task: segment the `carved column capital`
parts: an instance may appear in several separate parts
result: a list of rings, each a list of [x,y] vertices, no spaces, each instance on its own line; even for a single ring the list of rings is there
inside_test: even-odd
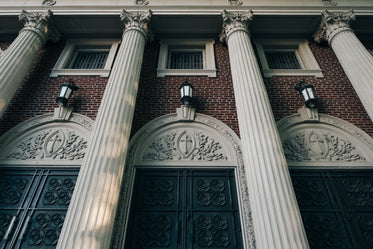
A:
[[[142,12],[130,13],[124,10],[123,10],[120,17],[125,26],[124,31],[125,32],[129,31],[130,30],[136,30],[140,32],[144,35],[145,39],[147,39],[148,32],[150,31],[149,24],[152,15],[152,11],[150,10]]]
[[[321,22],[317,30],[313,36],[314,36],[315,41],[320,43],[323,42],[327,42],[331,45],[331,42],[336,35],[342,32],[347,31],[354,32],[350,27],[351,22],[355,20],[355,15],[353,10],[343,13],[331,13],[325,9],[322,14]]]
[[[24,28],[19,32],[30,31],[36,33],[41,39],[44,43],[46,40],[50,40],[53,42],[58,42],[61,36],[61,35],[55,27],[52,17],[53,13],[49,9],[47,12],[41,13],[30,13],[24,10],[23,10],[19,16],[19,20],[24,23]]]
[[[253,14],[251,10],[244,14],[228,12],[229,11],[224,10],[222,13],[223,23],[223,29],[220,38],[221,41],[228,40],[231,34],[237,31],[243,31],[249,34],[248,27],[251,22],[253,19]]]

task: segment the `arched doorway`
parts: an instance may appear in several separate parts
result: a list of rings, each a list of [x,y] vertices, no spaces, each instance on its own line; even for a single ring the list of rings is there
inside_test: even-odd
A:
[[[0,248],[55,248],[57,244],[78,176],[81,163],[84,158],[93,121],[85,116],[74,114],[67,120],[55,119],[54,114],[47,114],[30,119],[16,126],[3,135],[0,139],[0,238]]]
[[[189,119],[180,118],[177,114],[170,114],[151,121],[140,130],[136,134],[131,140],[116,222],[116,226],[113,243],[114,248],[163,248],[254,248],[254,237],[244,167],[240,150],[240,142],[236,134],[227,126],[221,122],[209,116],[198,114]]]
[[[284,150],[288,163],[294,187],[306,232],[311,249],[322,248],[338,248],[361,249],[373,248],[373,153],[373,139],[361,130],[348,122],[328,115],[318,114],[316,110],[301,108],[297,114],[285,118],[279,121],[278,126]]]

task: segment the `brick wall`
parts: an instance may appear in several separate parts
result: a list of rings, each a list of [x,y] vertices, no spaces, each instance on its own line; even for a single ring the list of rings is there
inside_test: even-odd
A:
[[[158,61],[159,47],[158,42],[153,42],[146,47],[140,82],[132,131],[132,135],[146,123],[162,115],[176,112],[176,108],[179,108],[181,104],[180,99],[179,86],[185,81],[185,77],[175,77],[167,76],[164,78],[156,78],[156,70]],[[229,126],[238,134],[238,123],[236,114],[233,88],[228,57],[228,49],[220,43],[218,41],[215,46],[216,65],[218,73],[216,78],[200,77],[187,77],[187,79],[195,88],[194,94],[195,100],[193,105],[198,113],[209,115],[225,123]]]
[[[53,112],[58,105],[55,100],[58,93],[60,84],[68,82],[70,77],[65,77],[49,78],[50,72],[57,60],[64,47],[64,41],[58,44],[47,43],[45,48],[41,50],[19,89],[0,120],[0,135],[17,124],[36,116]],[[95,119],[108,78],[81,76],[72,76],[72,80],[81,88],[75,92],[69,104],[73,107],[75,112],[85,115],[93,119]],[[4,43],[0,43],[0,46],[5,49],[8,46]]]
[[[317,96],[320,100],[319,113],[329,114],[350,122],[373,136],[373,124],[366,113],[331,48],[325,47],[312,43],[311,48],[320,66],[324,72],[324,78],[305,77],[282,77],[264,78],[276,121],[282,118],[295,113],[303,104],[302,97],[294,90],[294,86],[303,78],[309,83],[315,86]],[[50,113],[58,106],[55,100],[61,83],[68,81],[69,77],[50,78],[49,75],[64,46],[63,42],[56,44],[48,43],[38,56],[33,66],[0,121],[0,135],[17,124],[35,116]],[[132,135],[148,122],[162,115],[173,113],[181,104],[179,97],[179,87],[186,77],[174,77],[156,78],[156,71],[158,60],[159,46],[156,41],[147,45],[145,52],[133,124]],[[227,47],[217,41],[215,45],[216,64],[218,71],[218,78],[198,77],[187,77],[188,81],[195,87],[195,100],[193,104],[199,112],[216,118],[227,124],[239,135],[239,131],[235,107],[234,96],[229,64]],[[73,96],[70,105],[74,106],[74,111],[95,119],[108,78],[81,76],[71,78],[80,88]],[[0,47],[5,50],[9,42],[0,42]],[[368,47],[373,45],[371,42]]]
[[[333,51],[330,47],[321,46],[311,42],[310,46],[312,51],[324,74],[324,78],[306,77],[280,77],[266,78],[265,82],[272,107],[276,121],[282,118],[295,113],[304,103],[302,98],[299,93],[294,90],[294,86],[300,82],[304,78],[307,83],[315,86],[316,96],[319,100],[319,112],[340,118],[353,124],[373,136],[373,124],[366,112],[352,86],[338,61]]]

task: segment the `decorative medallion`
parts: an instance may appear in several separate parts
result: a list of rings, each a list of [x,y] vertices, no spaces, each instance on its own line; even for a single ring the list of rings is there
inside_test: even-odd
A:
[[[43,0],[42,3],[43,6],[54,6],[56,3],[56,1],[52,0]]]
[[[338,3],[334,0],[320,0],[322,1],[324,5],[329,6],[336,6],[337,4]]]
[[[44,152],[47,157],[52,157],[52,155],[56,153],[62,148],[65,143],[65,137],[64,132],[63,134],[61,130],[57,130],[47,137],[44,144]]]
[[[187,132],[188,131],[183,131],[178,137],[176,145],[179,152],[183,157],[184,158],[188,158],[195,148],[195,141],[194,137]]]

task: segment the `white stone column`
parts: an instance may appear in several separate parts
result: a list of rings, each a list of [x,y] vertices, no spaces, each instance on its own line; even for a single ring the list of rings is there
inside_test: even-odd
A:
[[[223,29],[228,46],[233,83],[242,145],[242,149],[249,191],[249,196],[254,226],[255,241],[258,249],[294,249],[309,248],[296,199],[292,185],[286,161],[263,80],[248,32],[248,26],[252,19],[252,13],[239,14],[223,11]]]
[[[24,23],[24,28],[20,31],[18,36],[6,50],[0,55],[0,117],[1,117],[7,106],[12,99],[19,86],[22,82],[37,55],[48,39],[49,39],[55,42],[59,40],[60,34],[55,30],[52,18],[52,13],[50,10],[44,13],[29,13],[23,10],[18,19]]]
[[[330,13],[326,10],[322,12],[322,19],[319,28],[314,35],[315,40],[318,42],[323,42],[327,41],[332,48],[343,68],[369,116],[373,121],[373,57],[356,36],[354,32],[350,27],[350,23],[356,19],[353,10],[345,13]],[[337,81],[335,85],[339,85]]]
[[[147,36],[151,12],[137,13],[130,14],[123,10],[121,18],[125,25],[121,44],[114,63],[101,104],[92,135],[85,161],[82,166],[76,185],[74,194],[66,217],[57,248],[62,249],[109,249],[113,231],[114,221],[128,146],[142,62]]]

